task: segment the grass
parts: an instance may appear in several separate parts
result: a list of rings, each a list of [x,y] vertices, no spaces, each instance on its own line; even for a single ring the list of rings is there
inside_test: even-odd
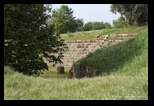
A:
[[[147,55],[148,51],[147,46],[148,39],[147,35],[147,31],[144,31],[136,37],[131,39],[127,41],[125,41],[116,45],[115,45],[108,47],[104,47],[100,49],[96,50],[96,52],[90,54],[78,61],[82,64],[88,66],[90,66],[99,70],[102,71],[102,74],[106,74],[107,75],[116,71],[120,71],[120,75],[121,73],[120,69],[121,71],[122,69],[122,73],[125,69],[126,70],[128,74],[128,70],[133,70],[137,73],[138,72],[137,68],[139,67],[139,68],[147,66],[148,61],[147,59]],[[129,66],[133,65],[132,66],[132,67]]]
[[[43,72],[44,73],[40,75],[40,77],[47,78],[68,78],[68,75],[70,67],[64,67],[64,72],[66,73],[62,74],[58,74],[57,72],[57,68],[55,67],[49,67],[49,71],[47,71],[47,70]]]
[[[9,99],[14,100],[139,100],[147,100],[148,88],[147,82],[149,80],[145,77],[141,77],[123,76],[110,76],[93,78],[75,79],[55,79],[57,78],[50,79],[46,79],[38,77],[37,78],[29,77],[22,75],[18,73],[14,73],[14,74],[10,76],[5,74],[4,77],[6,82],[4,86],[5,90],[4,91],[4,99],[7,100]]]
[[[40,78],[38,77],[36,78],[24,76],[17,73],[14,74],[10,76],[8,75],[4,75],[6,84],[5,82],[4,89],[5,87],[4,94],[4,99],[7,100],[9,99],[14,100],[119,100],[146,100],[148,91],[147,90],[148,88],[147,83],[148,79],[144,77],[140,77],[122,76],[111,76],[92,78],[86,78],[78,80],[79,79],[55,79],[57,78],[49,79]]]
[[[134,38],[124,42],[106,48],[102,48],[82,59],[79,62],[85,65],[89,65],[102,71],[102,73],[100,76],[92,78],[74,79],[67,79],[66,77],[68,73],[69,67],[65,68],[65,74],[57,74],[56,68],[50,67],[50,71],[46,71],[40,77],[26,76],[20,73],[13,71],[10,67],[6,66],[4,68],[4,100],[148,100],[148,46],[147,48],[148,40],[148,29],[143,27],[137,29],[140,30],[140,34]]]
[[[89,31],[76,32],[74,33],[61,34],[61,38],[65,40],[91,40],[93,39],[95,35],[99,35],[114,34],[121,34],[125,33],[130,34],[137,34],[142,31],[148,28],[146,27],[148,26],[144,27],[138,27],[134,26],[132,27],[120,28],[106,29],[99,30]]]

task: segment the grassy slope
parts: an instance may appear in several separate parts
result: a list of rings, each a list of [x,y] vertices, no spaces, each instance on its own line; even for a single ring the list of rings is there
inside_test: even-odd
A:
[[[116,45],[111,46],[106,48],[104,47],[95,51],[94,53],[88,55],[80,60],[78,61],[82,64],[93,67],[94,68],[99,69],[104,74],[117,73],[124,73],[127,75],[134,75],[138,74],[140,70],[138,70],[138,68],[147,67],[148,60],[147,59],[147,55],[148,51],[147,46],[148,39],[147,30],[146,30],[134,38],[131,39],[127,41],[125,41]]]
[[[120,28],[116,29],[118,28],[114,29],[116,28],[110,29],[97,30],[93,31],[85,31],[73,33],[63,34],[61,34],[61,37],[65,40],[91,40],[93,39],[95,35],[99,35],[112,34],[121,34],[125,33],[130,34],[138,34],[138,32],[139,32],[147,28],[148,27],[137,27],[133,26],[135,27]]]
[[[52,78],[32,77],[25,76],[19,73],[13,71],[8,67],[4,67],[4,99],[32,99],[40,100],[43,99],[49,99],[53,100],[56,99],[60,100],[73,99],[77,100],[82,99],[123,99],[127,100],[132,99],[142,99],[147,100],[148,88],[148,50],[147,46],[148,40],[147,33],[148,32],[147,28],[135,38],[130,40],[108,48],[101,49],[97,51],[93,54],[91,54],[85,59],[79,60],[83,64],[90,65],[98,69],[102,70],[102,76],[97,77],[93,78],[73,79],[59,78]],[[92,64],[94,63],[100,63],[98,64]]]

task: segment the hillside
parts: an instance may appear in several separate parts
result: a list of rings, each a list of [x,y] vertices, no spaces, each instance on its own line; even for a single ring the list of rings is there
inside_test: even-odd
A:
[[[84,65],[93,67],[102,71],[102,74],[108,74],[117,72],[121,74],[122,73],[126,73],[132,75],[140,74],[139,71],[142,71],[138,69],[147,66],[148,61],[147,58],[148,46],[147,48],[148,36],[147,31],[148,30],[144,31],[134,38],[130,39],[130,40],[119,43],[119,44],[108,47],[104,47],[95,51],[95,52],[88,55],[84,58],[83,58],[78,62]]]
[[[105,29],[99,30],[85,31],[84,31],[73,33],[61,34],[61,38],[63,38],[65,40],[91,40],[93,39],[95,35],[99,35],[114,34],[126,34],[124,33],[129,34],[137,34],[142,31],[148,28],[146,27],[142,27],[130,26],[132,27],[120,28]]]
[[[138,28],[140,33],[136,37],[131,39],[109,47],[102,48],[93,53],[90,54],[86,57],[78,61],[82,64],[93,67],[97,69],[101,70],[101,75],[97,77],[91,78],[75,79],[55,78],[29,77],[13,71],[10,67],[4,67],[4,100],[25,100],[29,99],[36,100],[79,100],[119,100],[117,99],[124,100],[147,100],[148,98],[148,40],[148,28],[146,27]],[[73,40],[74,38],[68,38]]]

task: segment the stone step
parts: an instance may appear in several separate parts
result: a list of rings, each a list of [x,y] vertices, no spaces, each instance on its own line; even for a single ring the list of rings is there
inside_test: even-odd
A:
[[[129,34],[113,34],[109,35],[96,35],[93,40],[77,40],[65,41],[65,43],[68,47],[68,51],[67,51],[63,54],[64,56],[62,60],[64,62],[63,65],[66,66],[70,66],[75,62],[82,58],[87,56],[90,52],[91,53],[104,46],[108,46],[111,45],[116,44],[123,41],[124,40],[130,38],[135,35]],[[47,62],[47,64],[52,65],[52,63]],[[53,54],[56,56],[57,56],[57,54]]]

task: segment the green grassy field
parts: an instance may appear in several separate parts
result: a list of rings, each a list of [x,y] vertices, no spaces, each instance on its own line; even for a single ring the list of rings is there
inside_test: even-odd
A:
[[[22,73],[14,72],[10,67],[4,66],[4,100],[148,100],[148,27],[143,27],[135,29],[138,31],[133,31],[141,34],[127,41],[119,43],[119,44],[104,48],[102,48],[84,58],[79,61],[82,64],[94,67],[95,68],[101,70],[101,75],[97,77],[92,78],[72,79],[67,78],[69,67],[65,68],[65,74],[57,74],[56,68],[50,67],[50,71],[45,71],[44,74],[39,77],[27,76],[20,74]],[[134,32],[130,29],[130,33]],[[120,32],[123,33],[123,31]]]

